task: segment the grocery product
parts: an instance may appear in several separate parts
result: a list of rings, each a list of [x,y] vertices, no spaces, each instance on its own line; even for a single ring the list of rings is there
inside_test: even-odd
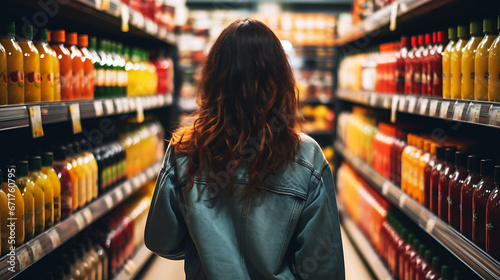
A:
[[[495,21],[492,19],[483,19],[483,31],[485,35],[479,44],[476,50],[474,67],[475,67],[474,99],[477,100],[488,101],[488,78],[489,74],[488,70],[489,50],[490,47],[494,41],[496,36],[495,33]]]
[[[460,203],[461,189],[464,182],[467,176],[467,154],[462,151],[457,151],[455,154],[455,171],[451,174],[449,183],[448,192],[448,221],[449,225],[453,227],[457,230],[460,230],[460,215],[461,207]]]
[[[486,221],[485,248],[487,253],[495,259],[500,260],[500,237],[499,233],[500,215],[500,165],[496,165],[494,172],[494,181],[495,187],[489,196],[488,201],[486,207]]]
[[[450,95],[452,99],[461,99],[461,69],[463,49],[467,44],[469,40],[469,30],[468,26],[464,25],[459,25],[457,28],[458,40],[454,46],[451,54],[450,71]]]
[[[42,154],[42,167],[41,171],[46,175],[51,184],[53,192],[53,207],[54,223],[58,223],[61,219],[61,214],[62,216],[61,209],[61,184],[57,174],[53,166],[54,157],[52,152],[46,152]]]
[[[47,227],[47,221],[49,225],[53,224],[53,197],[50,196],[51,192],[51,188],[50,181],[48,180],[46,175],[41,172],[41,158],[38,156],[34,156],[29,158],[29,171],[30,179],[34,182],[35,186],[35,234],[37,235],[43,232]]]
[[[0,105],[6,105],[8,102],[8,98],[7,79],[7,60],[5,48],[0,43]]]
[[[61,192],[60,197],[61,220],[65,219],[71,215],[73,211],[73,192],[77,190],[77,186],[78,182],[77,178],[73,178],[74,175],[70,172],[72,165],[68,162],[67,157],[67,152],[66,147],[62,146],[57,148],[54,152],[54,160],[53,167],[59,179]]]
[[[15,39],[15,24],[11,21],[8,26],[8,33],[0,39],[0,43],[5,47],[7,62],[7,80],[8,98],[7,100],[8,104],[21,104],[25,102],[24,97],[24,71],[23,52],[21,48]]]
[[[25,241],[28,241],[34,237],[35,233],[35,183],[31,180],[29,176],[28,161],[17,161],[16,164],[16,169],[17,173],[16,184],[18,186],[24,200],[24,210],[25,232]]]
[[[445,146],[437,146],[436,149],[436,157],[435,161],[436,163],[431,172],[430,189],[429,208],[434,214],[438,215],[439,200],[439,182],[441,172],[444,168],[445,152]]]
[[[41,101],[55,101],[55,94],[54,67],[54,60],[52,54],[53,50],[52,50],[47,42],[48,38],[48,32],[45,28],[41,33],[40,39],[36,43],[36,47],[38,50],[40,57],[40,64],[41,86]]]
[[[56,53],[54,49],[50,48],[51,52],[52,61],[54,77],[54,101],[60,101],[61,99],[61,90],[60,69],[60,64],[57,53]],[[52,34],[49,30],[47,33],[47,41],[49,44],[49,48],[51,44],[51,34]]]
[[[54,50],[57,55],[59,62],[60,76],[61,100],[73,100],[74,98],[73,93],[74,89],[73,76],[73,64],[70,50],[64,45],[66,41],[66,35],[65,30],[58,30],[51,32],[52,45],[51,46]]]
[[[485,247],[486,225],[485,219],[486,211],[486,206],[489,196],[495,187],[493,175],[494,171],[493,160],[491,159],[481,159],[480,171],[481,179],[473,193],[472,208],[473,213],[472,214],[473,221],[472,222],[472,239],[476,245],[484,249]]]
[[[500,36],[499,34],[491,45],[489,49],[488,60],[488,101],[500,102],[500,76],[499,78],[500,70]],[[500,15],[497,21],[497,29],[500,25]]]
[[[442,77],[443,81],[442,98],[451,98],[451,58],[454,47],[456,43],[457,35],[457,28],[448,28],[448,37],[449,41],[445,48],[442,59],[442,70],[443,72]]]
[[[19,44],[23,52],[24,78],[25,76],[24,91],[24,100],[27,103],[41,102],[41,86],[40,63],[40,56],[39,52],[33,43],[33,27],[28,25],[26,38],[20,39]]]
[[[473,203],[473,194],[481,178],[479,171],[480,171],[480,158],[476,155],[468,155],[467,170],[468,174],[462,185],[461,189],[460,200],[461,209],[460,216],[460,231],[463,235],[469,239],[472,239]]]
[[[2,190],[4,189],[2,187],[0,190],[0,218],[2,219],[0,222],[0,250],[2,254],[2,255],[6,252],[7,252],[9,247],[7,242],[8,234],[7,220],[8,216],[8,202],[6,193]],[[2,170],[0,170],[0,178],[3,186]]]
[[[2,168],[3,176],[2,175],[3,181],[2,188],[3,192],[7,194],[8,205],[9,211],[9,217],[7,221],[10,225],[12,220],[9,218],[13,218],[15,222],[15,227],[13,228],[9,226],[9,230],[4,232],[2,231],[3,234],[2,237],[7,236],[9,237],[9,242],[6,238],[4,243],[2,239],[2,244],[13,244],[10,240],[11,235],[14,235],[15,244],[19,246],[24,243],[25,239],[25,214],[24,199],[19,188],[16,183],[16,166],[12,165],[7,165]],[[10,207],[14,204],[14,210]]]
[[[475,58],[476,50],[479,44],[482,40],[483,33],[481,31],[481,27],[480,22],[470,22],[470,38],[468,42],[463,49],[462,57],[461,74],[461,99],[466,99],[473,100],[475,95],[474,91],[475,77],[476,76],[475,69]]]
[[[84,95],[83,98],[86,99],[94,99],[94,81],[95,71],[93,59],[93,55],[89,49],[87,48],[89,44],[88,39],[88,35],[84,34],[78,36],[78,46],[82,54],[82,59],[84,67],[83,88]]]
[[[73,99],[79,100],[84,98],[84,89],[83,85],[84,73],[84,56],[80,50],[77,46],[78,42],[78,37],[77,33],[74,32],[66,34],[66,46],[70,52],[73,82]]]
[[[455,157],[456,147],[447,147],[445,150],[445,159],[443,167],[440,172],[439,176],[438,191],[438,213],[439,217],[445,221],[449,220],[448,219],[448,206],[449,184],[450,180],[455,170]]]

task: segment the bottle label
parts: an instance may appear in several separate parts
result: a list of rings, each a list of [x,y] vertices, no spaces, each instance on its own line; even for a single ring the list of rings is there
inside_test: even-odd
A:
[[[63,91],[66,90],[71,90],[73,86],[72,72],[71,70],[67,70],[69,71],[62,72],[60,76],[61,88]]]
[[[50,73],[46,75],[47,82],[49,83],[50,87],[54,88],[54,82],[55,76],[54,78],[54,73]]]
[[[420,72],[415,72],[414,75],[414,83],[421,83],[421,76]]]
[[[486,230],[488,231],[492,231],[497,229],[497,226],[492,222],[490,222],[486,224]]]
[[[439,76],[439,73],[438,72],[434,72],[434,77],[432,83],[434,85],[439,85],[439,81],[441,80]],[[443,74],[443,80],[445,80],[445,76]]]
[[[25,77],[26,79],[26,83],[30,85],[34,85],[37,88],[39,88],[41,83],[41,76],[39,72],[29,72],[31,73],[26,73]]]
[[[18,86],[22,88],[24,88],[24,71],[20,71],[16,70],[17,71],[10,72],[8,75],[8,79],[10,82],[10,83]]]
[[[106,75],[105,70],[101,68],[101,69],[96,70],[96,85],[99,86],[105,86]]]

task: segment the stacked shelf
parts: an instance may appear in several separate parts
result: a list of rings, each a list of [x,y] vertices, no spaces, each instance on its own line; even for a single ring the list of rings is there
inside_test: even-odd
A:
[[[130,280],[134,279],[139,273],[141,269],[149,260],[153,256],[153,252],[151,251],[143,244],[143,245],[137,248],[133,256],[128,260],[126,262],[123,268],[113,279],[120,280]]]

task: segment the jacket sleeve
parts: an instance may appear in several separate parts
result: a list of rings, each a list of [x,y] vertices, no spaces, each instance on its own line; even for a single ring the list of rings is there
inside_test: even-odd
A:
[[[332,172],[327,164],[323,169],[321,179],[309,193],[304,210],[301,213],[296,230],[296,243],[299,247],[295,252],[295,273],[302,279],[345,279],[344,262],[339,220],[333,183]]]
[[[145,227],[145,245],[153,252],[160,256],[170,259],[184,259],[184,243],[188,231],[183,217],[180,199],[182,199],[181,190],[175,186],[177,182],[175,163],[169,160],[171,153],[168,147],[162,167],[158,176],[154,192]]]

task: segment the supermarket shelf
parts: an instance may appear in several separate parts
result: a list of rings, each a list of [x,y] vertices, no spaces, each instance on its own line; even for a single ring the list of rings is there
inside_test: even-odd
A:
[[[500,263],[495,260],[474,244],[427,209],[404,193],[395,185],[378,173],[366,163],[346,149],[343,144],[338,141],[335,144],[335,148],[343,157],[345,161],[361,175],[378,191],[390,202],[398,208],[455,256],[474,271],[478,275],[486,279],[500,279]]]
[[[138,175],[123,183],[77,212],[65,220],[59,223],[15,250],[15,265],[13,268],[15,272],[9,271],[10,266],[8,263],[10,256],[6,255],[0,259],[0,279],[9,279],[15,276],[41,258],[49,254],[59,246],[72,238],[81,231],[107,213],[125,200],[142,187],[148,182],[155,179],[158,172],[161,166],[161,162],[158,162]]]
[[[47,102],[19,105],[12,105],[0,106],[0,131],[18,128],[29,127],[30,123],[28,111],[30,107],[34,107],[39,106],[41,111],[42,125],[61,122],[70,121],[71,117],[69,110],[69,106],[73,104],[78,104],[80,111],[80,119],[85,119],[137,112],[141,108],[144,110],[156,109],[166,107],[171,105],[173,101],[172,94],[166,95],[156,95],[136,97],[130,97],[107,99],[101,99],[73,101]]]
[[[333,105],[334,101],[334,99],[332,98],[309,98],[301,100],[300,99],[300,103],[303,105],[309,104],[310,105]]]
[[[329,130],[325,131],[306,131],[306,133],[310,136],[314,138],[317,137],[333,137],[334,135],[334,131],[332,130]]]
[[[406,113],[437,118],[457,121],[500,128],[500,102],[494,102],[446,99],[422,96],[391,94],[384,94],[366,91],[337,90],[337,98],[371,107],[391,110]]]
[[[127,260],[123,268],[113,279],[120,280],[133,280],[138,274],[144,266],[151,258],[154,254],[143,244],[137,248],[135,253],[131,258]]]
[[[340,216],[342,225],[347,234],[352,242],[354,246],[370,269],[378,279],[385,280],[393,279],[392,275],[383,261],[382,261],[370,242],[361,231],[351,218],[348,213],[344,211],[339,211]]]
[[[179,100],[179,106],[184,113],[190,113],[194,112],[198,110],[198,106],[195,98],[182,98],[182,96]]]

